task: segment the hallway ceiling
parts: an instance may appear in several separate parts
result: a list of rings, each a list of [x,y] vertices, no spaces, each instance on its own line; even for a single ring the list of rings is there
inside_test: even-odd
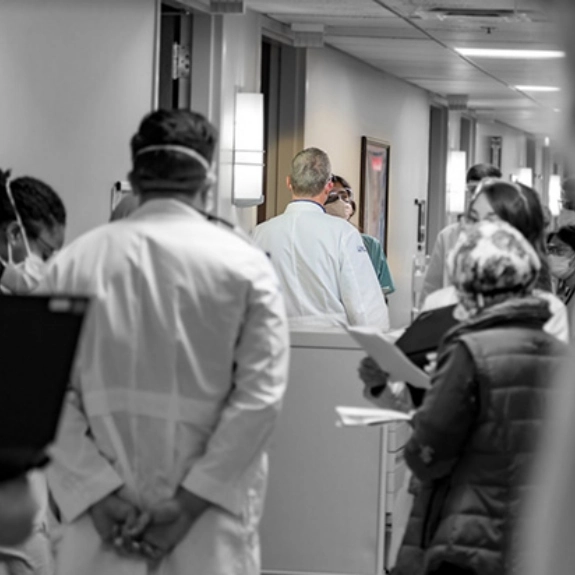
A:
[[[554,128],[561,120],[562,92],[541,93],[519,89],[515,86],[542,86],[561,87],[563,83],[563,60],[515,60],[462,56],[454,48],[545,49],[558,50],[557,35],[549,8],[544,8],[545,1],[527,0],[246,0],[246,6],[280,23],[288,34],[292,34],[292,25],[324,25],[325,45],[335,48],[384,71],[446,99],[451,95],[469,95],[468,109],[478,117],[503,123],[541,137],[553,135]]]

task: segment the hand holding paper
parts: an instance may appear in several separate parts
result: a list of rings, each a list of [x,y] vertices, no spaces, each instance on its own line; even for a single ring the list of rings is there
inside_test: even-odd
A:
[[[430,385],[429,375],[416,366],[406,357],[402,351],[386,338],[378,327],[348,327],[347,329],[350,334],[378,364],[384,372],[389,373],[389,380],[401,381],[405,381],[416,387],[424,389],[429,389]]]

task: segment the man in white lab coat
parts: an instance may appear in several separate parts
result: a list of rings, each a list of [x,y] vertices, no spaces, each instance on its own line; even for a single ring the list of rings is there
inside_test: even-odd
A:
[[[253,234],[254,242],[268,253],[280,278],[291,328],[319,328],[350,325],[373,325],[389,330],[388,310],[375,273],[359,232],[347,221],[329,216],[325,211],[324,204],[332,187],[330,162],[326,153],[316,148],[308,148],[297,154],[292,161],[291,173],[286,180],[293,199],[283,214],[257,226]]]
[[[75,372],[47,479],[65,527],[57,555],[58,575],[142,575],[155,573],[165,575],[255,575],[259,573],[258,523],[261,515],[267,475],[265,448],[279,412],[286,384],[289,348],[286,316],[277,278],[266,256],[247,240],[209,221],[201,212],[213,179],[211,164],[217,133],[203,116],[185,110],[157,111],[145,117],[131,143],[133,168],[129,179],[142,204],[130,217],[98,228],[78,239],[55,259],[43,289],[56,292],[93,294],[94,298],[80,345]]]

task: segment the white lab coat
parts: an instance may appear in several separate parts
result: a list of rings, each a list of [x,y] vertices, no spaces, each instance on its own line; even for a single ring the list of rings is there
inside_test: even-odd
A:
[[[329,216],[318,202],[299,200],[289,203],[283,214],[257,226],[253,233],[254,240],[270,257],[278,274],[284,295],[291,328],[316,328],[351,325],[375,325],[387,331],[389,327],[388,310],[376,275],[359,232],[345,220]]]
[[[176,575],[259,574],[258,522],[261,515],[266,482],[265,447],[275,424],[286,385],[289,348],[287,321],[277,278],[270,263],[261,251],[230,231],[209,223],[195,210],[176,200],[154,200],[144,204],[127,219],[103,226],[78,239],[57,257],[48,273],[44,290],[95,295],[81,341],[74,378],[53,452],[53,463],[47,471],[49,485],[65,522],[57,557],[57,575],[143,575],[147,574]],[[153,570],[143,560],[123,559],[103,544],[86,512],[92,504],[122,486],[142,508],[173,495],[179,485],[213,503],[168,558]]]

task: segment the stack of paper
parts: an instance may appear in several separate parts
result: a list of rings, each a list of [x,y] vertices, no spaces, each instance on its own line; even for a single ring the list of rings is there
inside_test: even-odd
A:
[[[412,415],[407,413],[389,409],[383,409],[355,407],[337,406],[335,409],[339,419],[336,424],[340,426],[369,426],[401,421],[411,421]]]
[[[348,327],[348,332],[378,364],[382,370],[389,374],[390,381],[403,381],[420,388],[425,389],[429,389],[430,385],[430,376],[410,361],[406,355],[395,345],[387,339],[385,334],[378,327]]]

